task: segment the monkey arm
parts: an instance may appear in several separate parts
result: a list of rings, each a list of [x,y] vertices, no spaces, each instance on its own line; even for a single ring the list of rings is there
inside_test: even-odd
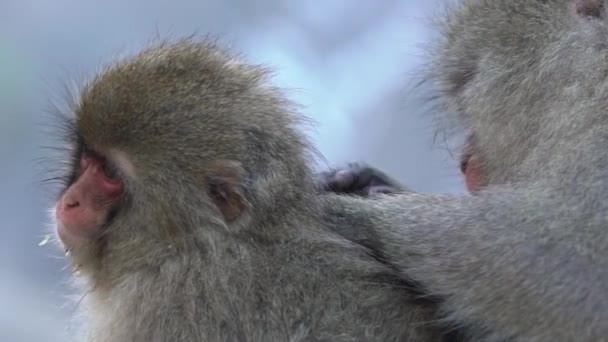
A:
[[[347,219],[352,216],[354,232],[342,232],[345,236],[365,245],[375,251],[398,269],[404,277],[419,282],[427,293],[445,299],[443,310],[450,319],[473,329],[479,334],[529,341],[600,341],[608,336],[608,265],[605,258],[592,258],[593,255],[605,255],[604,227],[599,226],[583,231],[576,231],[573,222],[582,217],[573,212],[569,218],[558,222],[551,216],[556,210],[544,210],[556,203],[548,198],[529,198],[530,192],[502,191],[494,189],[492,193],[469,197],[421,194],[400,194],[369,199],[351,196],[325,195],[332,201],[336,211],[341,211]]]

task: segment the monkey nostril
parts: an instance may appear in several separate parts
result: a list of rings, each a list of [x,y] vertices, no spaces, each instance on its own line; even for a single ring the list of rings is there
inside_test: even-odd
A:
[[[67,209],[69,209],[77,207],[80,205],[79,201],[75,200],[66,200],[65,205]]]

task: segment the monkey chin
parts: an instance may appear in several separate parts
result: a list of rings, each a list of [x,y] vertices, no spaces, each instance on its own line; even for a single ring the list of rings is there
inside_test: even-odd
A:
[[[59,239],[62,243],[66,250],[71,252],[77,250],[81,250],[91,243],[91,239],[76,235],[71,233],[70,230],[65,227],[61,222],[57,221],[56,224],[56,232]]]
[[[57,214],[57,208],[53,207],[50,211],[50,215],[54,229],[54,233],[57,239],[64,251],[72,260],[75,266],[77,266],[81,264],[83,260],[89,259],[95,248],[95,238],[76,234],[64,224],[61,221]]]

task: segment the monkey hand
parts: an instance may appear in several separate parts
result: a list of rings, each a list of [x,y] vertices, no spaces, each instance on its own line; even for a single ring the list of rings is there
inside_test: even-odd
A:
[[[318,191],[357,195],[367,197],[379,194],[388,194],[408,191],[406,188],[380,170],[363,163],[349,163],[344,167],[322,172],[316,175],[316,183]]]

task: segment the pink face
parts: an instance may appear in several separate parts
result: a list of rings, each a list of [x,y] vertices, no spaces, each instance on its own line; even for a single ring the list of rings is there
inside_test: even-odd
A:
[[[108,219],[110,211],[115,208],[124,189],[124,185],[121,179],[117,177],[109,165],[106,159],[92,153],[85,152],[81,154],[75,180],[60,197],[55,208],[55,213],[57,221],[57,232],[64,245],[69,249],[77,248],[95,239]]]
[[[469,192],[474,193],[482,189],[486,185],[482,169],[481,162],[477,153],[476,152],[476,142],[471,134],[467,139],[461,157],[461,172],[463,173],[465,180],[465,184]]]

